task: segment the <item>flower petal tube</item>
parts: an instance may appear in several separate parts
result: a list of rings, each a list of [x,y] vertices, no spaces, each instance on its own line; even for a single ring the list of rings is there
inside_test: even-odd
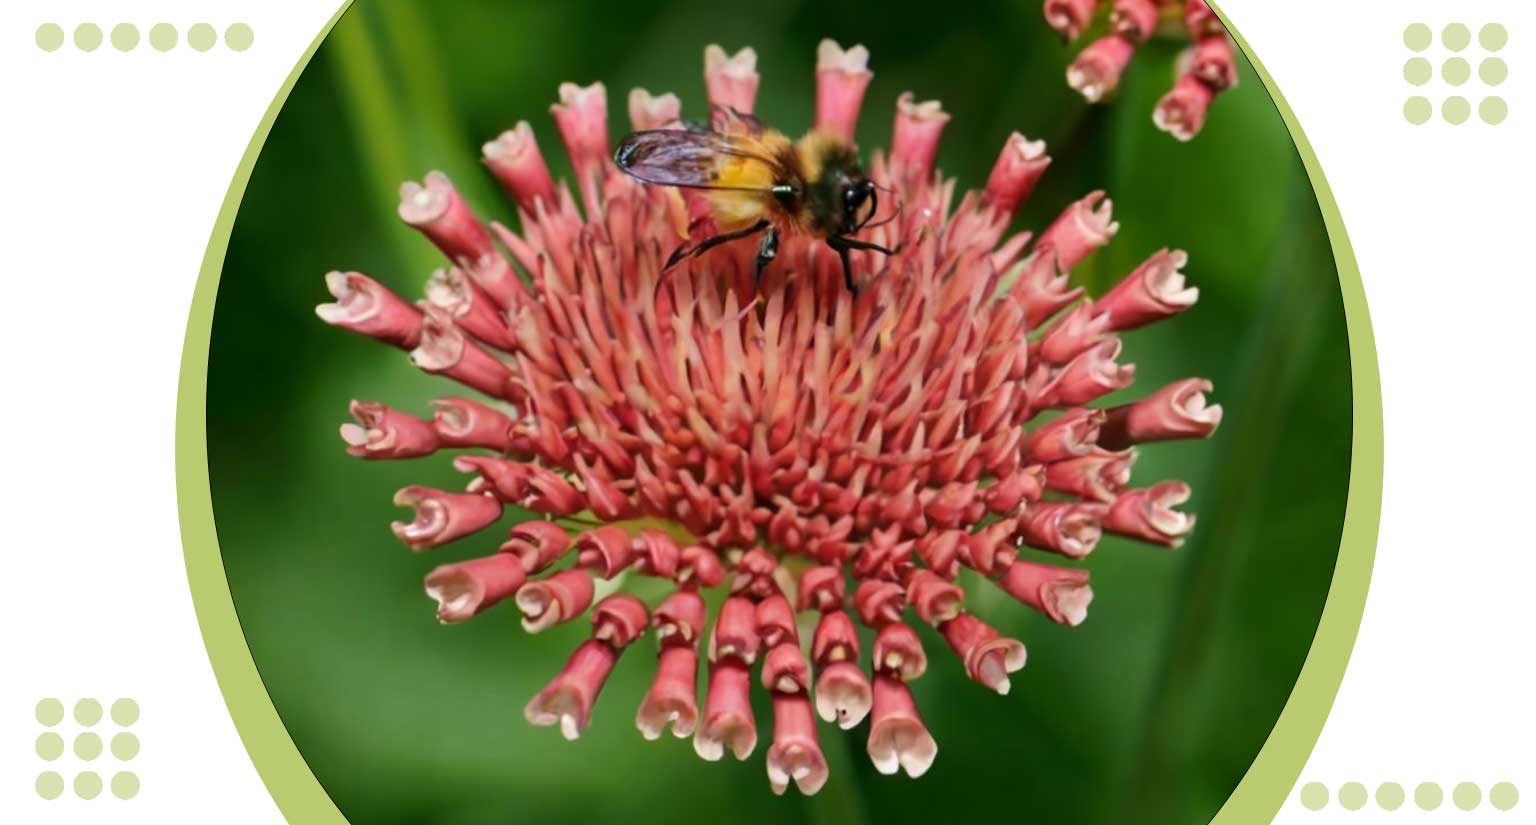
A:
[[[1024,645],[976,616],[969,581],[995,588],[1067,628],[1085,622],[1094,594],[1084,562],[1106,533],[1169,549],[1183,542],[1196,521],[1178,510],[1191,491],[1176,479],[1138,488],[1130,479],[1137,451],[1169,449],[1158,442],[1211,436],[1222,418],[1208,381],[1192,376],[1134,401],[1120,397],[1136,378],[1125,333],[1190,311],[1199,292],[1185,283],[1186,253],[1162,249],[1098,299],[1071,284],[1071,269],[1113,240],[1119,226],[1106,193],[1088,192],[1036,234],[1008,230],[1051,162],[1043,142],[1008,134],[987,181],[967,192],[933,167],[949,116],[938,101],[898,100],[892,150],[871,154],[866,171],[881,190],[881,214],[856,239],[899,251],[849,253],[856,293],[845,289],[841,260],[817,238],[785,233],[775,260],[755,279],[755,244],[723,244],[663,272],[667,255],[702,227],[683,193],[623,176],[609,159],[608,97],[602,86],[562,85],[551,114],[578,180],[556,182],[526,121],[485,145],[484,162],[516,206],[518,228],[484,222],[439,172],[403,187],[399,215],[447,256],[417,306],[362,272],[331,272],[320,319],[396,347],[446,386],[429,415],[355,401],[341,433],[345,453],[368,460],[441,457],[468,477],[465,491],[408,486],[394,500],[416,512],[392,528],[408,549],[445,555],[471,543],[482,549],[435,566],[424,581],[441,623],[458,624],[507,603],[529,631],[571,635],[587,615],[592,631],[525,711],[529,721],[580,737],[619,655],[652,630],[651,686],[633,715],[640,735],[689,737],[702,759],[749,758],[764,735],[770,788],[815,793],[829,778],[820,737],[858,728],[876,770],[918,777],[934,765],[938,749],[910,687],[931,666],[959,668],[982,687],[1005,695],[1027,659]],[[868,50],[824,41],[817,53],[815,126],[831,139],[852,140],[871,75]],[[708,49],[704,81],[710,102],[749,113],[759,88],[755,51]],[[1121,26],[1093,72],[1105,90],[1147,25],[1147,3],[1116,3]],[[627,112],[634,129],[676,129],[684,115],[678,96],[634,91]],[[1098,7],[1090,0],[1051,3],[1053,19],[1074,33]],[[648,604],[625,590],[634,576],[664,580],[663,597]],[[509,506],[535,513],[498,539],[487,535]],[[1219,49],[1208,50],[1197,77],[1223,78]],[[767,696],[772,719],[754,716],[753,692]],[[945,641],[924,651],[922,623]]]

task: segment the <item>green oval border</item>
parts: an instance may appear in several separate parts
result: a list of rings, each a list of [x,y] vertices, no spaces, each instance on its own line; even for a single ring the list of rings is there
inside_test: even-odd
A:
[[[1344,522],[1334,575],[1312,646],[1290,696],[1260,752],[1211,825],[1244,825],[1273,819],[1299,778],[1330,712],[1352,652],[1367,599],[1379,533],[1384,466],[1383,411],[1378,360],[1371,319],[1358,264],[1336,200],[1319,161],[1294,112],[1266,68],[1223,10],[1207,0],[1260,78],[1289,131],[1313,187],[1335,257],[1348,330],[1353,396],[1353,423],[1351,469]]]
[[[175,466],[179,515],[188,579],[202,635],[226,705],[253,763],[285,819],[310,825],[346,825],[347,821],[315,777],[288,734],[265,689],[238,622],[217,539],[208,480],[205,413],[209,347],[215,300],[233,224],[255,163],[276,118],[301,73],[353,0],[345,0],[302,56],[271,102],[239,163],[216,220],[194,290],[184,342],[177,401]],[[1311,181],[1334,251],[1348,327],[1354,409],[1351,472],[1344,525],[1334,575],[1312,646],[1289,699],[1254,762],[1213,821],[1213,825],[1244,825],[1272,819],[1284,802],[1310,754],[1333,703],[1356,638],[1371,577],[1379,525],[1383,471],[1382,404],[1376,348],[1359,269],[1335,199],[1308,139],[1273,79],[1221,10],[1215,9],[1261,79],[1287,127]]]

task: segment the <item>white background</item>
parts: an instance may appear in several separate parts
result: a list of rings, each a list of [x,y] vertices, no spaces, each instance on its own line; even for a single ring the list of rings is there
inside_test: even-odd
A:
[[[173,472],[173,429],[180,351],[192,289],[212,225],[238,160],[275,91],[332,12],[333,3],[147,0],[140,16],[107,1],[9,2],[0,3],[0,150],[6,177],[0,212],[6,247],[6,393],[0,416],[6,447],[4,552],[10,584],[0,604],[0,819],[28,823],[220,821],[281,822],[238,738],[207,662],[187,586],[180,546]],[[1405,821],[1529,822],[1536,813],[1536,708],[1529,633],[1536,615],[1536,552],[1525,524],[1536,449],[1522,433],[1530,411],[1529,335],[1536,298],[1533,227],[1536,65],[1519,58],[1536,52],[1536,9],[1528,2],[1226,0],[1222,6],[1269,68],[1307,131],[1340,204],[1364,278],[1378,345],[1385,409],[1386,473],[1380,547],[1359,641],[1332,714],[1302,778],[1336,788],[1345,781],[1442,784],[1448,799],[1434,814],[1414,809],[1310,812],[1289,800],[1278,822]],[[1508,122],[1499,127],[1405,123],[1402,30],[1409,22],[1482,24],[1493,19],[1509,28]],[[42,697],[139,700],[142,753],[132,764],[144,787],[133,802],[37,798],[34,703]],[[32,41],[40,22],[112,24],[127,20],[145,35],[155,22],[176,23],[184,40],[168,55],[150,49],[40,52]],[[1455,811],[1448,797],[1456,782],[1514,781],[1526,795],[1514,813]],[[257,36],[250,51],[194,53],[184,45],[186,26],[248,22]],[[60,546],[54,527],[91,524],[91,544]],[[69,753],[52,767],[69,779],[81,766]],[[1449,92],[1438,78],[1422,93],[1437,101]],[[91,766],[109,778],[113,762],[105,756]],[[1476,77],[1462,91],[1477,105]]]

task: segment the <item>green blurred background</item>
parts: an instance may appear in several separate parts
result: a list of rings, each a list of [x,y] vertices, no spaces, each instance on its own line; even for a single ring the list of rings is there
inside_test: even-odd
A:
[[[1252,71],[1216,104],[1205,134],[1184,146],[1153,129],[1149,113],[1172,80],[1177,41],[1143,47],[1112,106],[1086,107],[1061,79],[1070,54],[1041,21],[1038,2],[940,4],[907,0],[778,3],[665,0],[632,3],[361,0],[340,22],[294,89],[265,146],[241,206],[218,296],[208,392],[209,468],[222,550],[239,617],[267,688],[297,746],[342,811],[355,823],[964,822],[1205,823],[1246,771],[1288,695],[1314,633],[1337,553],[1349,466],[1351,403],[1345,328],[1334,265],[1314,197],[1281,120]],[[432,564],[483,553],[498,540],[485,534],[417,558],[390,536],[391,492],[408,483],[461,486],[447,459],[367,463],[346,457],[335,431],[350,398],[378,399],[421,414],[446,385],[409,367],[403,354],[318,322],[327,269],[361,269],[410,296],[439,261],[432,247],[394,217],[398,181],[445,170],[484,217],[516,218],[478,162],[478,144],[525,117],[535,125],[550,163],[565,171],[547,109],[559,81],[606,82],[616,138],[631,86],[679,93],[688,116],[702,113],[701,49],[709,42],[757,48],[763,80],[757,113],[796,134],[811,117],[815,43],[825,36],[870,47],[874,73],[859,137],[865,148],[886,144],[897,93],[940,98],[953,115],[939,159],[943,170],[977,186],[1011,129],[1048,140],[1055,163],[1018,223],[1040,228],[1066,203],[1097,187],[1114,196],[1121,234],[1077,273],[1096,294],[1161,245],[1187,248],[1202,301],[1183,317],[1129,337],[1126,357],[1139,365],[1135,394],[1191,374],[1211,377],[1228,419],[1213,441],[1144,447],[1137,483],[1179,476],[1195,485],[1200,527],[1184,549],[1172,552],[1106,539],[1091,559],[1097,600],[1082,628],[1057,628],[980,582],[970,582],[976,611],[1029,646],[1030,662],[1006,698],[972,685],[930,632],[934,666],[913,688],[941,752],[922,780],[878,776],[863,755],[864,726],[848,735],[822,728],[834,778],[818,798],[770,795],[762,766],[770,716],[759,713],[763,741],[749,762],[702,763],[685,740],[643,741],[631,722],[653,667],[638,651],[622,659],[584,738],[573,744],[523,722],[522,708],[587,632],[583,622],[529,638],[505,607],[461,627],[438,627],[419,581]]]

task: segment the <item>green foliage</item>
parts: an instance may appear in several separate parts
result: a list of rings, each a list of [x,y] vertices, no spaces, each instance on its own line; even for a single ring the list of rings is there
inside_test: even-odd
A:
[[[269,692],[300,750],[341,809],[356,823],[990,821],[1000,816],[1055,823],[1205,823],[1247,769],[1290,691],[1315,629],[1337,552],[1349,466],[1349,366],[1337,280],[1315,201],[1277,113],[1246,66],[1240,87],[1218,99],[1207,132],[1186,146],[1153,130],[1150,109],[1171,82],[1176,44],[1155,42],[1140,53],[1113,105],[1088,109],[1061,80],[1070,55],[1039,18],[1038,5],[886,2],[724,4],[676,0],[629,4],[364,1],[345,17],[294,91],[257,165],[235,229],[217,306],[208,394],[210,472],[220,538],[238,613]],[[653,667],[642,647],[622,659],[584,739],[572,744],[523,722],[521,709],[587,630],[574,625],[529,638],[505,608],[461,627],[438,627],[419,581],[432,564],[486,552],[484,537],[416,558],[389,535],[391,492],[406,484],[461,485],[446,459],[367,463],[345,457],[335,433],[349,398],[378,399],[418,413],[444,385],[410,368],[401,353],[324,326],[311,310],[326,297],[320,275],[332,268],[359,269],[412,296],[438,256],[394,217],[394,185],[437,167],[448,172],[484,217],[515,218],[477,161],[479,143],[524,117],[535,125],[551,164],[564,168],[547,110],[559,81],[606,82],[617,134],[630,86],[677,91],[694,114],[702,108],[701,52],[706,42],[757,48],[764,80],[758,112],[793,133],[811,117],[814,45],[823,36],[869,45],[875,74],[859,136],[865,147],[884,145],[899,91],[940,98],[953,114],[939,162],[966,185],[980,184],[1009,130],[1047,139],[1056,162],[1019,223],[1041,229],[1064,204],[1098,187],[1111,191],[1123,229],[1115,242],[1079,270],[1096,293],[1162,245],[1187,248],[1202,301],[1181,319],[1129,336],[1126,356],[1138,364],[1137,394],[1190,374],[1213,378],[1228,422],[1212,441],[1146,447],[1135,472],[1139,484],[1177,476],[1195,484],[1200,530],[1177,552],[1106,540],[1090,561],[1098,598],[1084,627],[1060,629],[971,581],[987,619],[1030,646],[1030,663],[1005,698],[971,685],[930,632],[933,667],[913,689],[941,750],[933,770],[919,782],[878,776],[863,755],[864,732],[821,731],[835,774],[820,798],[771,797],[759,749],[747,763],[702,764],[685,741],[643,742],[630,721]]]

